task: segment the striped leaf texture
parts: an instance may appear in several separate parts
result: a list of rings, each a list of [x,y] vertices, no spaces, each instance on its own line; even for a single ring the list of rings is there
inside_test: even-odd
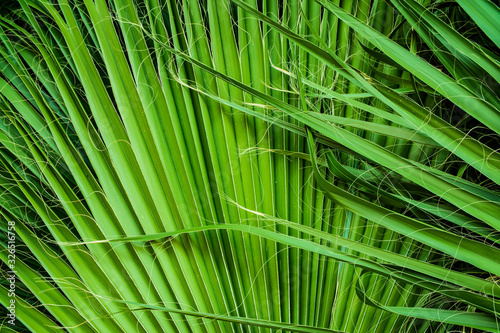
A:
[[[499,3],[488,0],[13,0],[0,3],[0,300],[1,332],[101,332],[105,333],[344,332],[353,333],[500,332],[500,276],[500,16]]]

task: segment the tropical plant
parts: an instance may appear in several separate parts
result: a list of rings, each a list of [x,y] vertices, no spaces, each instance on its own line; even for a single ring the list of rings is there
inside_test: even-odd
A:
[[[0,291],[2,330],[22,332],[410,332],[500,332],[499,300],[500,250],[500,28],[500,8],[490,0],[299,0],[295,1],[189,0],[16,0],[0,4],[0,201],[2,280]]]

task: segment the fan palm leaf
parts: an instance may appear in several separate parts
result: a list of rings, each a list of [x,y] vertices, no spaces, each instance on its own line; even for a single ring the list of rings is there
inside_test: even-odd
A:
[[[500,16],[500,8],[489,0],[426,1],[406,0],[291,1],[19,0],[0,6],[0,194],[2,283],[0,297],[6,330],[41,332],[374,332],[442,332],[466,328],[498,333],[500,194],[500,97],[499,28],[490,23]]]

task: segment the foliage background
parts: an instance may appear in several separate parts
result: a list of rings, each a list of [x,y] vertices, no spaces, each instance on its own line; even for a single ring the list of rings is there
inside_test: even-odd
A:
[[[270,1],[54,0],[18,0],[0,4],[0,176],[2,281],[0,303],[8,306],[8,220],[16,223],[16,327],[4,322],[2,329],[13,331],[138,332],[258,332],[285,331],[402,332],[499,331],[497,305],[500,252],[497,244],[500,225],[499,83],[500,9],[493,1],[337,0]]]

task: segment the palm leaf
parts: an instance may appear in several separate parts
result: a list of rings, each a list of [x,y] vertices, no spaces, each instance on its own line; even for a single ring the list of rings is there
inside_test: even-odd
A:
[[[490,0],[446,2],[405,0],[283,1],[20,0],[0,5],[0,258],[3,271],[0,293],[4,329],[22,332],[367,332],[441,332],[466,328],[498,332],[498,304],[500,185],[499,51],[494,20],[500,9]],[[15,319],[6,315],[15,303]]]

